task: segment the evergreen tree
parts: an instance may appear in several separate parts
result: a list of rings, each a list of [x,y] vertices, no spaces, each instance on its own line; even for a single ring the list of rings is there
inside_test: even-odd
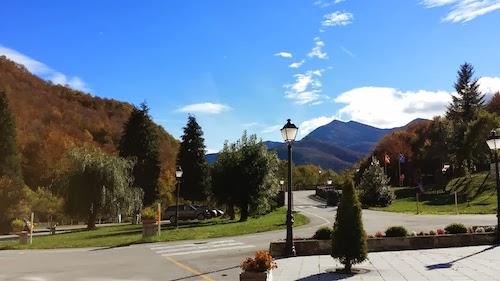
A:
[[[4,91],[0,91],[0,162],[0,177],[5,176],[15,180],[22,181],[21,165],[20,158],[16,142],[16,131],[14,119],[10,112],[7,97]]]
[[[226,212],[232,220],[235,218],[235,214],[234,207],[235,207],[238,189],[234,187],[237,186],[239,180],[239,168],[238,170],[239,156],[235,144],[230,144],[226,141],[223,148],[219,153],[217,160],[213,165],[211,170],[212,192],[215,198],[218,202],[227,206]]]
[[[123,133],[119,147],[119,154],[120,156],[134,161],[133,176],[134,182],[134,186],[140,187],[144,193],[144,205],[149,205],[158,199],[158,184],[160,172],[159,148],[158,129],[151,119],[147,105],[143,103],[140,108],[134,108],[128,120],[125,124]]]
[[[369,206],[386,206],[390,204],[395,197],[393,192],[388,188],[389,179],[384,173],[383,168],[379,164],[378,160],[372,157],[372,161],[369,167],[365,170],[363,174],[360,182],[361,194],[361,200],[364,205]]]
[[[457,76],[457,80],[454,86],[457,94],[456,96],[452,96],[452,102],[449,106],[447,112],[447,118],[455,122],[470,123],[476,116],[477,112],[482,106],[484,102],[484,95],[480,93],[479,88],[478,79],[473,78],[474,72],[474,67],[470,64],[466,63],[461,65]]]
[[[203,132],[196,120],[194,116],[189,116],[187,124],[184,128],[184,132],[177,157],[177,165],[181,167],[183,171],[182,180],[180,186],[180,195],[183,199],[193,201],[204,201],[207,197],[209,183],[208,164],[205,157],[205,147],[204,143]]]
[[[344,270],[348,273],[351,272],[352,265],[363,262],[367,257],[367,247],[366,234],[363,227],[362,218],[362,211],[360,203],[355,192],[353,180],[348,179],[343,183],[342,196],[338,209],[334,225],[332,247],[332,257],[338,259],[345,266]]]
[[[473,78],[474,70],[472,65],[466,63],[461,66],[457,76],[457,81],[454,86],[456,91],[456,96],[452,96],[452,102],[448,107],[446,114],[452,125],[452,129],[451,138],[449,139],[451,158],[462,173],[469,171],[472,167],[472,151],[465,141],[465,135],[471,122],[476,119],[479,111],[482,108],[484,100],[484,95],[480,93],[477,79]]]

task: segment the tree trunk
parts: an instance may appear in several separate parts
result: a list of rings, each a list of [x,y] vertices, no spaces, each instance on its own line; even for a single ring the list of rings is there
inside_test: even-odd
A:
[[[95,230],[96,228],[96,212],[92,211],[89,211],[88,219],[87,224],[87,229],[90,230]]]
[[[351,260],[347,259],[349,260],[346,260],[344,271],[347,273],[351,273],[352,266],[351,261]]]
[[[227,206],[227,213],[231,220],[234,220],[235,218],[235,214],[234,205],[233,203],[229,203]]]
[[[240,222],[248,221],[247,220],[249,215],[248,210],[248,204],[245,202],[240,205]]]

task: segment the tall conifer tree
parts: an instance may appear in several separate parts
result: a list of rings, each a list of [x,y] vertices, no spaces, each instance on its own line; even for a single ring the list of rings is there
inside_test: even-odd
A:
[[[454,86],[456,91],[456,95],[452,97],[452,102],[448,107],[446,115],[451,122],[453,130],[450,140],[450,150],[452,154],[452,158],[462,172],[471,170],[472,165],[472,151],[470,147],[466,142],[466,133],[470,124],[477,118],[479,110],[482,108],[484,101],[484,96],[479,90],[478,80],[473,78],[474,70],[472,64],[464,63],[460,68],[457,75],[457,80]]]
[[[6,94],[2,91],[0,91],[0,177],[5,176],[15,180],[22,181],[20,158],[16,142],[16,131],[14,119],[10,111]]]
[[[193,201],[202,201],[206,199],[209,185],[208,170],[208,164],[205,157],[205,147],[202,129],[196,121],[195,116],[189,116],[188,121],[185,127],[177,158],[177,164],[182,168],[183,172],[182,180],[180,186],[180,195],[183,199]]]
[[[346,179],[343,184],[341,201],[339,205],[335,220],[332,245],[332,257],[337,258],[345,266],[344,270],[349,273],[353,264],[362,263],[367,257],[367,242],[362,220],[362,209],[355,190],[353,181],[350,179]]]
[[[128,120],[124,126],[124,130],[119,147],[119,156],[134,160],[135,164],[133,169],[134,185],[141,188],[144,192],[144,205],[151,205],[158,197],[158,183],[160,172],[159,147],[159,141],[156,126],[151,119],[147,105],[143,103],[140,108],[134,108]]]

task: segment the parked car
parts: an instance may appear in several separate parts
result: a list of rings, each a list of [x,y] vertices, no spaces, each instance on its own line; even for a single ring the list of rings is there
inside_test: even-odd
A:
[[[215,208],[210,208],[206,206],[194,205],[197,208],[205,209],[209,211],[211,213],[212,217],[218,217],[224,215],[224,212],[222,210]]]
[[[202,220],[207,219],[213,217],[210,211],[206,209],[201,208],[197,208],[193,205],[189,204],[183,204],[179,206],[179,215],[178,213],[179,220],[191,220],[195,219]],[[174,223],[176,220],[176,205],[173,206],[169,206],[166,210],[164,214],[164,218],[167,218],[170,222]]]

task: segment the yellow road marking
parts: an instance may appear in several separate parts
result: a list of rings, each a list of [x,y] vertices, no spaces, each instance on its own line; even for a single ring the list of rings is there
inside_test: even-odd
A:
[[[200,277],[207,281],[215,281],[215,280],[208,276],[182,263],[171,257],[166,257],[166,259],[173,263],[177,266],[183,269]]]

